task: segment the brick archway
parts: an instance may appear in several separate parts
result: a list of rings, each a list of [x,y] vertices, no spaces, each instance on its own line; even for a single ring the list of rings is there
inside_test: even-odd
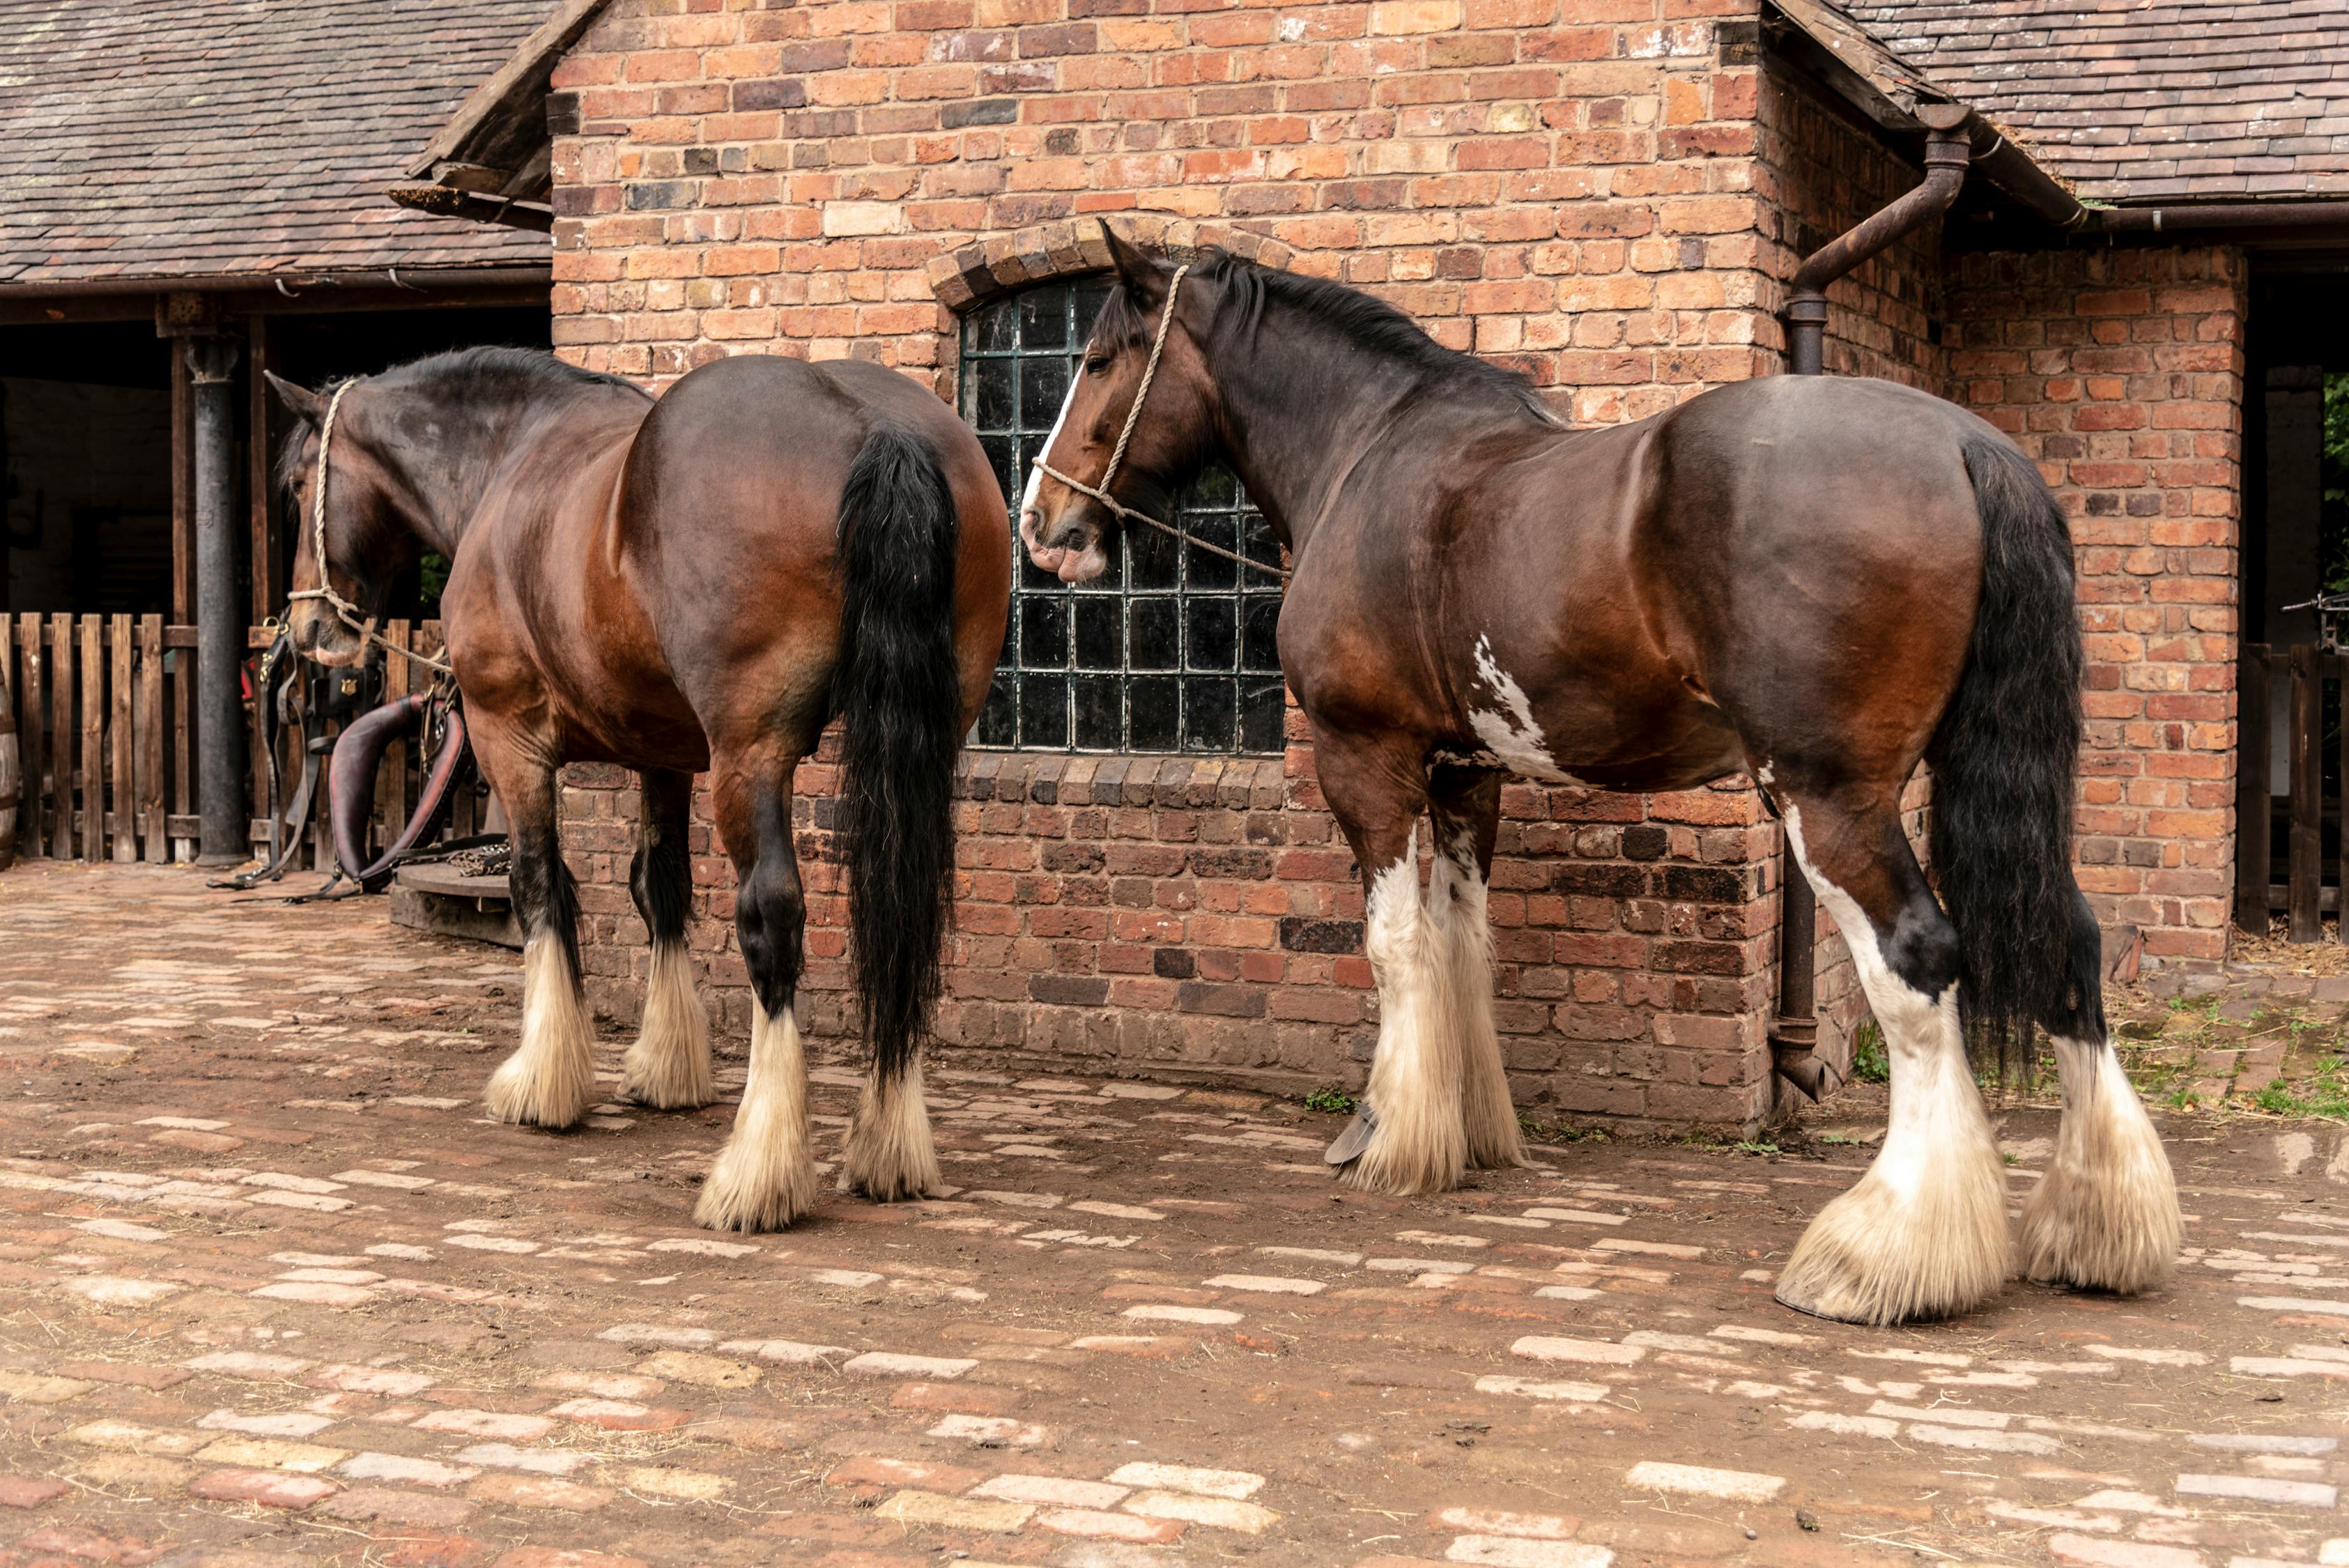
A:
[[[957,316],[1031,285],[1102,271],[1111,266],[1111,258],[1097,221],[1090,217],[1052,222],[1000,234],[938,255],[927,265],[927,278],[938,301]],[[1131,213],[1114,218],[1122,237],[1184,257],[1214,245],[1269,266],[1288,269],[1296,254],[1280,242],[1226,223]]]

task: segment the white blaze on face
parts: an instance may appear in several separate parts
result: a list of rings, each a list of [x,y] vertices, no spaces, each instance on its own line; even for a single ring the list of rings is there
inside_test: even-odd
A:
[[[1083,374],[1083,366],[1080,360],[1061,410],[1038,455],[1040,460],[1048,461],[1064,425]],[[1031,524],[1037,520],[1036,510],[1043,474],[1041,467],[1032,462],[1021,503],[1022,524]]]
[[[1065,582],[1085,582],[1098,576],[1106,569],[1108,560],[1099,534],[1082,549],[1047,546],[1042,538],[1043,523],[1038,504],[1043,475],[1042,462],[1050,459],[1071,408],[1083,374],[1081,362],[1053,426],[1030,469],[1021,504],[1019,532],[1031,561],[1039,569],[1052,573]]]
[[[1513,772],[1524,777],[1555,783],[1575,783],[1547,752],[1545,734],[1532,715],[1529,700],[1516,681],[1495,663],[1487,636],[1480,636],[1474,652],[1478,678],[1497,697],[1499,708],[1471,711],[1468,720],[1487,752]]]

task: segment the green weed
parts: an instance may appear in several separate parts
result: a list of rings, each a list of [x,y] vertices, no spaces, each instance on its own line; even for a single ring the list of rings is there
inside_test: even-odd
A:
[[[1889,1078],[1889,1060],[1884,1037],[1878,1023],[1871,1017],[1861,1022],[1853,1034],[1851,1075],[1856,1080],[1870,1083],[1888,1083]]]
[[[1307,1108],[1318,1112],[1340,1115],[1351,1114],[1356,1108],[1356,1101],[1344,1091],[1332,1087],[1321,1087],[1313,1091],[1305,1097],[1304,1103]]]

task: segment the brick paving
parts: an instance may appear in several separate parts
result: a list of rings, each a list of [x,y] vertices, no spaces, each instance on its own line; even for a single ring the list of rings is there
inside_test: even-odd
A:
[[[1243,1559],[1271,1564],[2041,1563],[2195,1568],[2349,1562],[2338,1497],[2349,1347],[2349,1142],[2335,1123],[2166,1116],[2189,1213],[2186,1265],[2167,1294],[2129,1303],[2013,1287],[1992,1310],[1955,1324],[1883,1333],[1797,1318],[1770,1302],[1773,1265],[1867,1151],[1821,1140],[1821,1158],[1764,1158],[1690,1145],[1580,1142],[1438,1201],[1340,1193],[1316,1163],[1335,1120],[1268,1096],[1178,1085],[993,1074],[973,1056],[938,1064],[931,1094],[952,1193],[895,1209],[838,1200],[788,1235],[719,1238],[689,1228],[690,1197],[731,1107],[660,1116],[610,1104],[576,1133],[549,1135],[481,1121],[478,1091],[515,1031],[514,958],[395,929],[377,902],[301,909],[237,902],[176,871],[33,864],[0,882],[0,1564],[369,1563],[539,1568],[680,1563],[1122,1564]],[[2048,1152],[2053,1116],[2033,1107],[2002,1123],[2018,1192]],[[853,1079],[827,1065],[815,1094],[822,1137],[838,1137]]]

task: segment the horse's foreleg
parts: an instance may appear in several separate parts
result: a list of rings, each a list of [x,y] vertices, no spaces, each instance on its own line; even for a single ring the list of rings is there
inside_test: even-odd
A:
[[[2064,1105],[2054,1155],[2023,1208],[2023,1272],[2033,1281],[2133,1293],[2160,1283],[2174,1267],[2182,1241],[2182,1226],[2173,1175],[2160,1139],[2110,1044],[2105,1041],[2057,1037],[2054,1041]],[[2091,925],[2073,938],[2076,941],[2095,940]]]
[[[1437,779],[1431,814],[1435,843],[1426,909],[1434,935],[1439,1009],[1462,1068],[1462,1102],[1469,1164],[1482,1168],[1524,1166],[1523,1145],[1494,1018],[1493,945],[1487,907],[1487,886],[1498,815],[1499,774],[1481,773],[1461,777],[1445,769]]]
[[[1426,803],[1424,789],[1406,783],[1417,769],[1410,759],[1381,757],[1317,732],[1317,771],[1324,792],[1355,854],[1366,887],[1365,946],[1378,988],[1381,1026],[1361,1116],[1324,1157],[1355,1187],[1402,1196],[1449,1189],[1460,1183],[1469,1154],[1462,1107],[1463,1072],[1457,1033],[1445,1015],[1441,970],[1444,940],[1423,900],[1416,854],[1418,815]]]
[[[696,991],[685,935],[692,892],[688,839],[691,774],[650,769],[641,775],[640,833],[630,881],[635,904],[650,934],[651,965],[639,1035],[624,1058],[620,1093],[624,1098],[657,1108],[693,1108],[715,1099],[707,1016]]]
[[[720,756],[713,765],[719,830],[738,867],[737,932],[753,992],[752,1039],[744,1091],[733,1127],[702,1188],[694,1216],[698,1225],[719,1230],[762,1231],[784,1228],[812,1208],[818,1191],[812,1151],[806,1067],[795,1009],[796,986],[802,969],[805,905],[790,831],[791,774],[796,757],[771,766]]]
[[[577,906],[574,881],[560,854],[553,763],[533,755],[478,719],[473,729],[474,745],[509,816],[512,854],[510,884],[513,905],[524,930],[523,1030],[518,1048],[494,1073],[485,1092],[489,1112],[500,1121],[564,1128],[577,1122],[594,1100],[594,1029],[581,986],[576,938]]]
[[[2004,1169],[1965,1052],[1957,1012],[1958,937],[1927,886],[1900,826],[1896,796],[1863,813],[1809,795],[1779,794],[1791,847],[1823,905],[1835,915],[1887,1044],[1890,1065],[1890,1115],[1881,1151],[1862,1180],[1827,1205],[1803,1235],[1779,1278],[1776,1299],[1803,1312],[1843,1321],[1882,1324],[1949,1315],[1970,1310],[2001,1289],[2012,1260]]]

